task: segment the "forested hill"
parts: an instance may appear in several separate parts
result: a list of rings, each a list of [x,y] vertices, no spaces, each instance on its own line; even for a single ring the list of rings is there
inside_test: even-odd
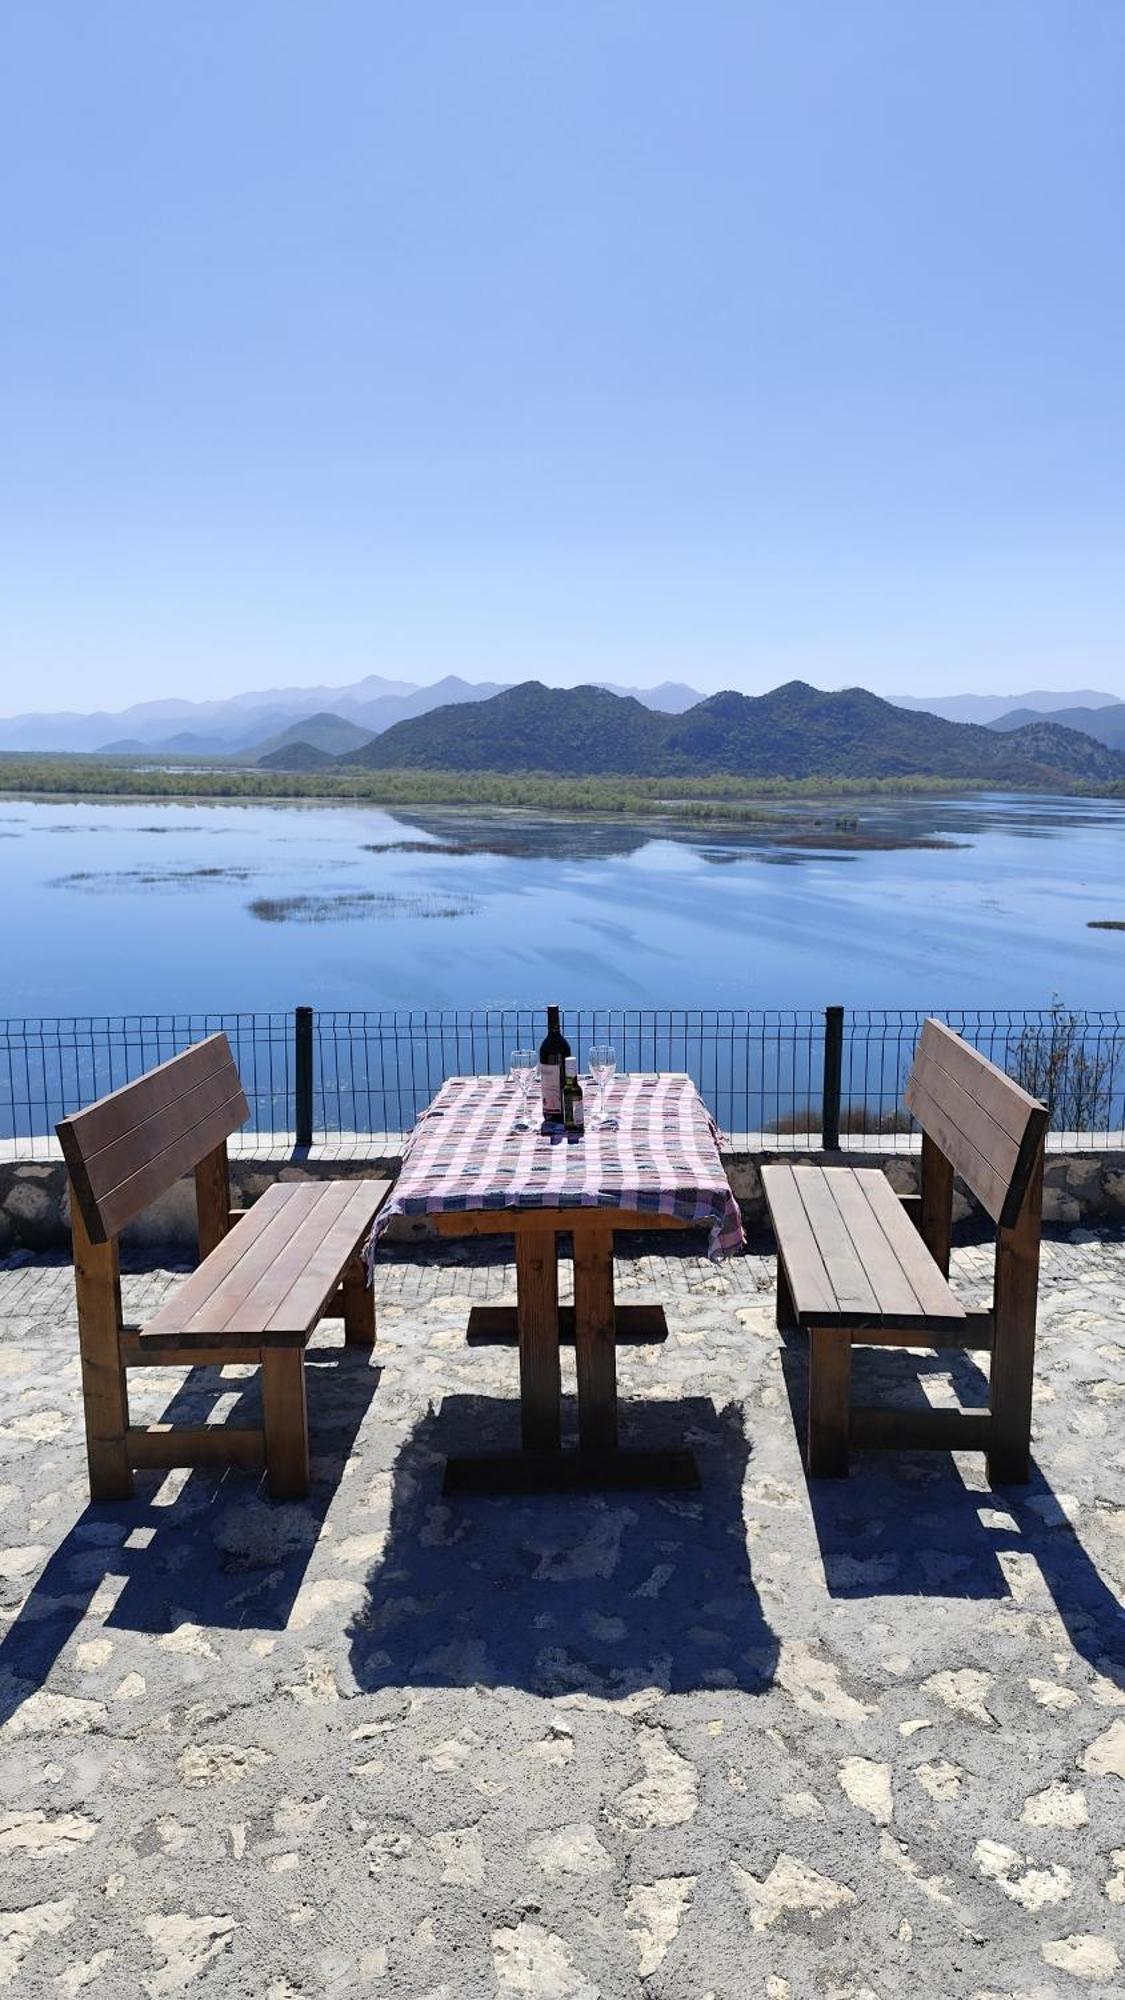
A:
[[[482,701],[441,708],[394,726],[338,761],[372,769],[409,769],[671,777],[718,773],[765,778],[928,776],[1049,789],[1076,783],[1125,783],[1125,756],[1075,731],[1045,721],[1006,733],[895,706],[861,689],[825,693],[796,680],[759,697],[720,692],[677,715],[655,712],[634,699],[593,687],[551,690],[532,680]]]

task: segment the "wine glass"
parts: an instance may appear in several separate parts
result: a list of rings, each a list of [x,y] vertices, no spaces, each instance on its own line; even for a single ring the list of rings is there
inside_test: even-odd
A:
[[[524,1132],[531,1128],[529,1109],[533,1088],[537,1078],[539,1062],[538,1054],[535,1050],[518,1049],[511,1052],[509,1059],[509,1077],[516,1087],[519,1098],[519,1108],[513,1130]]]
[[[606,1111],[605,1102],[606,1087],[616,1071],[616,1054],[614,1048],[608,1045],[596,1045],[589,1050],[588,1060],[590,1073],[598,1088],[598,1104],[594,1121],[597,1126],[612,1129],[617,1129],[617,1118]]]

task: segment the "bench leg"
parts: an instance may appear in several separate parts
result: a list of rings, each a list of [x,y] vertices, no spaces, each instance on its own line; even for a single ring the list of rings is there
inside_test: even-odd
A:
[[[997,1242],[990,1383],[991,1432],[986,1469],[991,1484],[1025,1484],[1029,1478],[1043,1164],[1040,1151],[1016,1225],[1000,1229]]]
[[[792,1330],[796,1324],[796,1318],[791,1291],[780,1256],[778,1255],[776,1273],[776,1326],[779,1331]]]
[[[376,1344],[376,1323],[374,1289],[368,1282],[365,1261],[360,1251],[351,1261],[344,1272],[341,1285],[346,1346],[370,1348]]]
[[[262,1391],[267,1477],[271,1497],[279,1499],[296,1499],[307,1497],[310,1480],[308,1433],[303,1348],[265,1349],[262,1355]]]
[[[810,1334],[807,1464],[810,1477],[846,1477],[848,1472],[851,1360],[851,1335],[848,1330],[835,1328],[812,1328]]]
[[[134,1482],[128,1447],[129,1415],[126,1374],[121,1355],[121,1299],[117,1240],[94,1244],[85,1230],[80,1206],[71,1187],[71,1215],[84,1411],[91,1501],[102,1503],[130,1499],[134,1494]]]

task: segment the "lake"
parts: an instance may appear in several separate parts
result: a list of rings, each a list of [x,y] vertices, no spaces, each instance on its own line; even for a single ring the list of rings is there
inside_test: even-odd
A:
[[[0,802],[0,849],[6,962],[1,1015],[18,1016],[219,1010],[500,1006],[560,999],[564,1005],[718,1007],[1042,1007],[1058,992],[1074,1008],[1117,1008],[1125,999],[1125,932],[1088,930],[1089,919],[1125,919],[1125,803],[1048,797],[980,796],[795,805],[786,831],[529,818],[478,811],[180,802]]]

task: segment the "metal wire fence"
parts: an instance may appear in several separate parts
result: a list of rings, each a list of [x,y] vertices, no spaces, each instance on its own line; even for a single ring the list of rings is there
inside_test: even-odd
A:
[[[279,1139],[292,1132],[294,1087],[294,1019],[290,1013],[187,1013],[172,1015],[37,1018],[0,1021],[0,1142],[13,1143],[24,1158],[50,1152],[56,1121],[130,1081],[208,1035],[222,1030],[229,1038],[251,1110],[252,1129]]]
[[[537,1046],[544,1025],[540,1009],[514,1007],[476,1010],[316,1011],[79,1017],[0,1021],[0,1142],[22,1158],[49,1155],[56,1121],[219,1029],[227,1033],[247,1092],[252,1131],[275,1146],[303,1145],[350,1135],[394,1140],[409,1128],[448,1075],[502,1071],[515,1048]],[[621,1071],[675,1070],[690,1073],[724,1132],[766,1146],[878,1146],[879,1151],[910,1149],[913,1129],[900,1100],[925,1010],[700,1010],[612,1008],[566,1010],[565,1031],[581,1062],[596,1041],[613,1044]],[[932,1009],[963,1036],[1050,1106],[1052,1129],[1079,1150],[1125,1144],[1125,1014],[1056,1008],[1041,1011]]]

